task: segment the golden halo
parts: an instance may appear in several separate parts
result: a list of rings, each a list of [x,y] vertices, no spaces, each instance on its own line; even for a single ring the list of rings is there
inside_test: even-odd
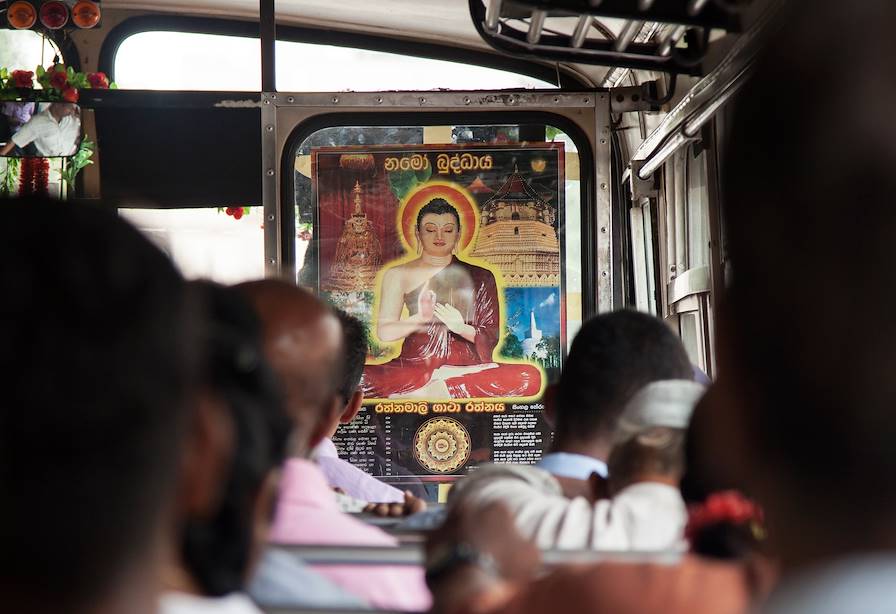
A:
[[[422,466],[435,473],[452,473],[465,464],[469,458],[471,447],[471,442],[469,434],[464,426],[459,422],[451,418],[435,418],[424,422],[417,431],[414,438],[414,450],[415,456]]]
[[[411,190],[399,207],[397,214],[397,224],[401,231],[400,235],[405,250],[409,253],[415,253],[417,242],[415,232],[418,213],[422,207],[435,198],[443,198],[457,210],[461,221],[461,235],[459,241],[459,251],[463,253],[473,242],[478,229],[480,213],[473,197],[466,189],[455,183],[439,181],[429,181]]]

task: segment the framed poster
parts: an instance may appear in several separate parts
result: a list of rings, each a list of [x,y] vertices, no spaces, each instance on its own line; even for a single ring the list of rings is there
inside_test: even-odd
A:
[[[404,489],[413,484],[430,499],[437,498],[440,484],[448,483],[485,462],[535,463],[550,442],[550,431],[544,420],[542,398],[546,385],[557,377],[566,343],[562,268],[564,192],[564,151],[562,143],[528,143],[511,145],[424,145],[312,149],[312,182],[317,209],[318,284],[321,294],[336,306],[361,319],[368,326],[368,355],[363,377],[364,407],[354,423],[342,427],[334,440],[341,456],[369,473]]]

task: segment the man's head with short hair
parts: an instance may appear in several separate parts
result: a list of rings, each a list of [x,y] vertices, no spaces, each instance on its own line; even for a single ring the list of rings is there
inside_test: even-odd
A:
[[[585,323],[574,339],[570,353],[564,365],[556,395],[556,432],[555,449],[571,451],[582,448],[609,449],[618,418],[632,395],[646,385],[657,380],[692,379],[692,367],[681,341],[667,325],[651,315],[625,310],[594,317]]]
[[[343,335],[343,361],[342,376],[339,393],[344,403],[344,409],[341,415],[332,425],[329,436],[334,435],[339,424],[349,424],[360,411],[364,396],[360,384],[368,351],[367,330],[365,324],[355,317],[337,308],[335,311],[340,321]]]
[[[5,222],[0,227],[0,340],[0,379],[5,400],[0,405],[0,592],[5,610],[12,612],[90,612],[104,607],[107,612],[153,612],[157,561],[175,495],[178,464],[188,411],[186,399],[193,384],[195,362],[192,318],[183,280],[169,260],[136,230],[111,211],[87,205],[24,199],[1,202]]]
[[[334,424],[342,414],[345,406],[341,394],[343,375],[343,336],[340,322],[333,310],[306,290],[284,281],[264,280],[240,284],[237,288],[245,294],[256,309],[262,324],[266,357],[279,377],[284,391],[287,409],[296,426],[292,453],[298,456],[308,456],[319,442],[330,435]]]

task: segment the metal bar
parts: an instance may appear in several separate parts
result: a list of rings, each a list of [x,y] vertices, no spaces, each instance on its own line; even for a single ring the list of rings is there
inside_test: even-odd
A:
[[[502,0],[487,0],[485,23],[488,30],[493,31],[497,30],[500,18],[502,4]]]
[[[679,25],[670,31],[661,44],[658,50],[658,55],[663,56],[668,56],[675,45],[680,40],[687,30],[686,26]]]
[[[688,15],[692,16],[697,16],[701,12],[708,2],[708,0],[689,0],[687,7],[687,11]]]
[[[610,312],[617,307],[617,298],[614,294],[614,265],[612,245],[613,230],[613,191],[611,185],[611,120],[609,94],[605,93],[598,96],[595,117],[596,122],[595,165],[595,187],[596,195],[593,233],[596,252],[596,268],[593,273],[597,280],[595,287],[597,295],[594,302],[598,313]]]
[[[262,97],[261,112],[262,150],[262,202],[264,218],[264,243],[265,273],[266,277],[279,277],[282,270],[282,258],[279,201],[279,179],[277,139],[277,117],[275,103],[277,95],[273,93],[263,93]]]
[[[334,111],[344,108],[376,108],[401,107],[419,110],[439,108],[480,109],[500,108],[549,110],[556,107],[594,108],[594,92],[587,91],[562,93],[552,90],[471,91],[436,92],[430,91],[376,92],[278,93],[272,104],[278,107],[323,107]]]
[[[270,547],[286,552],[299,558],[305,563],[312,565],[327,566],[334,565],[359,565],[421,566],[425,563],[422,545],[400,545],[395,547],[385,546],[355,546],[281,545],[272,544]],[[673,564],[681,559],[682,553],[675,551],[661,551],[651,552],[572,550],[549,549],[541,552],[542,565],[549,567],[573,563],[628,562],[651,562]]]
[[[638,20],[627,21],[613,45],[614,50],[618,52],[624,52],[635,38],[645,22]]]
[[[728,84],[722,92],[713,100],[701,110],[684,122],[683,131],[685,136],[692,137],[696,136],[700,130],[716,113],[722,107],[736,94],[747,81],[747,70],[745,69],[732,83]]]
[[[685,136],[681,131],[673,135],[659,150],[644,161],[644,163],[638,171],[638,177],[643,180],[649,179],[656,170],[671,156],[682,146],[693,139]]]
[[[593,23],[594,17],[590,15],[583,15],[580,16],[571,38],[571,46],[575,48],[581,48],[587,37],[589,31]]]
[[[547,15],[546,11],[535,9],[532,13],[529,25],[529,29],[527,35],[527,41],[531,44],[536,44],[540,40],[544,25],[545,20]]]
[[[259,13],[259,32],[261,48],[261,59],[262,91],[271,92],[276,91],[275,53],[276,33],[275,8],[275,0],[260,0]]]

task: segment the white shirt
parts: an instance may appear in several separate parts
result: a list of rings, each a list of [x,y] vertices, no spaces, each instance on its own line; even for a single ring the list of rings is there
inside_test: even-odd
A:
[[[262,614],[261,610],[256,607],[249,598],[244,595],[237,593],[222,597],[215,598],[198,596],[177,592],[168,592],[161,596],[159,602],[159,614]]]
[[[575,453],[561,452],[554,452],[544,455],[536,465],[555,476],[586,480],[594,473],[606,478],[608,474],[608,469],[605,462],[590,456]]]
[[[38,153],[43,156],[67,156],[75,154],[80,136],[80,119],[74,116],[65,116],[58,122],[50,113],[49,108],[36,114],[19,129],[10,139],[18,146],[24,147],[33,142]]]
[[[612,499],[605,499],[592,503],[583,497],[569,499],[563,496],[561,485],[551,474],[537,467],[521,465],[488,465],[460,481],[452,489],[450,505],[466,504],[477,507],[500,501],[509,507],[523,536],[534,541],[539,548],[584,549],[611,551],[662,551],[686,549],[683,535],[687,520],[686,506],[677,488],[653,482],[636,483],[623,489]]]

